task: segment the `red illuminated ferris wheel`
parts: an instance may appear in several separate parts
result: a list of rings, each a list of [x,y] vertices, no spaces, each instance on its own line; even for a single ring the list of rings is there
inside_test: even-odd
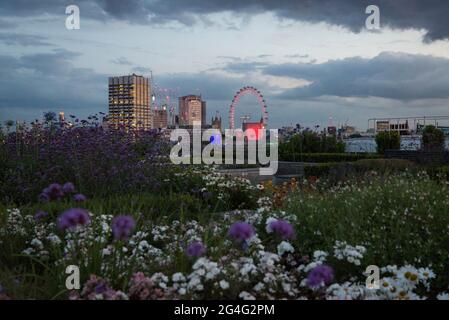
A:
[[[245,86],[238,91],[235,95],[233,99],[230,107],[229,116],[230,129],[235,129],[235,108],[239,101],[241,96],[248,94],[254,95],[257,99],[260,106],[261,106],[262,116],[262,120],[264,128],[267,126],[268,118],[267,106],[264,98],[260,91],[256,88],[251,86]]]

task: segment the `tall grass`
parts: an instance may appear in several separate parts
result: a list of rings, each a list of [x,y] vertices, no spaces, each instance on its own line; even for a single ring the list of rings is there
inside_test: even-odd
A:
[[[432,266],[439,277],[438,283],[443,287],[449,285],[449,246],[449,189],[447,181],[434,180],[423,174],[417,175],[402,174],[397,176],[375,177],[356,183],[352,181],[328,190],[295,193],[285,204],[283,209],[297,216],[297,230],[300,240],[297,244],[305,253],[317,249],[331,249],[336,240],[363,245],[368,249],[365,258],[367,263],[380,266],[398,264],[416,264]]]

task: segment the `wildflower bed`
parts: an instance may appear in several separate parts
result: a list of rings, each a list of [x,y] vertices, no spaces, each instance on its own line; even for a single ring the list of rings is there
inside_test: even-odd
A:
[[[176,174],[173,178],[195,186],[194,197],[187,201],[198,205],[189,205],[175,194],[155,199],[150,197],[124,198],[107,206],[105,199],[77,199],[67,194],[77,194],[70,184],[60,185],[61,193],[58,200],[15,208],[9,206],[1,208],[0,237],[2,250],[0,270],[1,296],[5,298],[72,299],[370,299],[447,299],[448,293],[449,188],[445,181],[432,179],[425,175],[404,174],[387,177],[373,175],[332,186],[320,181],[306,182],[289,186],[252,186],[244,179],[229,178],[200,169]],[[68,291],[65,287],[67,265],[79,265],[82,282],[81,290]],[[367,265],[377,265],[380,269],[380,288],[372,291],[365,286]],[[161,205],[161,211],[149,210],[146,201]],[[220,211],[221,203],[232,204],[236,210]],[[43,189],[44,193],[57,194],[55,185]],[[175,202],[174,206],[163,207],[164,200]]]

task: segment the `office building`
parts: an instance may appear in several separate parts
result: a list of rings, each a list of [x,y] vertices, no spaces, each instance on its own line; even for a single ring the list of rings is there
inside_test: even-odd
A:
[[[193,95],[184,96],[179,98],[179,125],[184,126],[192,126],[196,122],[200,122],[202,126],[206,126],[206,102],[202,100],[201,96]]]
[[[109,109],[108,124],[109,128],[116,128],[121,127],[145,130],[151,129],[152,125],[152,118],[150,102],[151,91],[149,79],[135,74],[126,76],[110,77],[109,80]]]
[[[168,125],[168,115],[166,107],[161,108],[163,109],[159,109],[153,110],[153,128],[156,129],[166,129]]]

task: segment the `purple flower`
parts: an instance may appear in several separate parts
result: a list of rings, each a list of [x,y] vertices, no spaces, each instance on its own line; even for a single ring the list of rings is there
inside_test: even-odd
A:
[[[141,272],[137,272],[132,276],[130,284],[129,293],[128,295],[131,300],[160,300],[165,298],[165,292],[159,288],[157,284],[153,282],[154,281],[147,277]]]
[[[83,202],[87,200],[86,196],[85,196],[82,194],[76,194],[73,196],[73,200],[76,202]]]
[[[96,300],[98,299],[98,295],[102,295],[101,296],[103,300],[117,300],[123,297],[122,293],[120,291],[116,291],[110,288],[107,282],[103,279],[94,275],[91,275],[89,280],[83,285],[83,290],[79,293],[73,293],[72,299],[77,300],[79,299]]]
[[[243,241],[248,239],[252,237],[255,233],[255,231],[252,225],[246,222],[240,221],[236,221],[238,222],[233,223],[230,228],[228,234],[230,237],[237,241]]]
[[[276,220],[269,223],[269,229],[273,232],[280,236],[283,240],[288,239],[293,239],[295,236],[295,232],[293,226],[288,222],[284,220]]]
[[[47,197],[49,201],[57,200],[63,197],[64,195],[61,185],[57,183],[52,183],[46,188],[41,193]]]
[[[200,242],[199,242],[196,241],[189,244],[186,250],[186,254],[190,257],[199,257],[203,255],[206,251],[206,247]]]
[[[94,291],[97,294],[101,294],[108,290],[107,284],[104,282],[100,282],[95,286]]]
[[[37,222],[42,220],[49,215],[48,214],[48,213],[44,211],[40,210],[36,212],[34,216],[34,220]]]
[[[122,215],[123,216],[118,216],[113,219],[111,229],[112,227],[112,232],[116,240],[127,240],[131,235],[135,227],[135,221],[133,217],[132,216]]]
[[[68,210],[61,214],[58,218],[58,228],[61,230],[72,229],[79,225],[83,226],[88,224],[89,222],[90,224],[90,217],[87,211],[83,209],[77,208],[73,208]]]
[[[45,193],[41,193],[39,196],[39,201],[42,202],[49,202],[50,200],[49,196]]]
[[[73,183],[69,182],[65,183],[62,187],[62,191],[65,193],[63,194],[70,194],[75,192],[75,187]]]
[[[319,265],[312,269],[309,273],[307,277],[307,285],[311,288],[313,289],[319,287],[323,285],[329,285],[332,281],[334,276],[333,271],[331,267],[326,265]]]

